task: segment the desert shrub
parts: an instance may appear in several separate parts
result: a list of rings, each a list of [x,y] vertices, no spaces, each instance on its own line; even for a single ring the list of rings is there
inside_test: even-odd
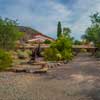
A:
[[[65,60],[71,60],[73,55],[72,52],[72,42],[70,38],[68,37],[61,37],[56,41],[57,42],[52,45],[56,48],[57,48],[57,49],[60,53],[62,56],[62,58],[60,59]]]
[[[28,53],[23,50],[18,50],[17,53],[18,58],[21,59],[26,59],[28,57]]]
[[[46,40],[45,39],[44,44],[50,44],[52,42],[50,40]]]
[[[14,61],[15,60],[18,58],[17,53],[16,51],[12,50],[10,52],[9,50],[9,55],[10,53],[12,60],[13,58],[13,63]]]
[[[30,57],[32,55],[32,51],[30,50],[26,50],[27,55]]]
[[[79,50],[84,53],[84,52],[88,52],[86,51],[88,50],[84,49]]]
[[[1,50],[0,51],[0,70],[4,70],[12,66],[12,61],[13,63],[12,59],[11,55],[9,55],[11,54],[5,51]]]
[[[45,60],[51,61],[55,61],[59,60],[59,55],[60,55],[59,51],[55,48],[49,48],[44,51],[44,56]]]
[[[30,45],[33,45],[37,43],[34,41],[30,43],[32,44]]]
[[[47,61],[49,59],[54,61],[61,60],[71,60],[73,56],[72,51],[72,42],[70,38],[64,37],[63,36],[61,37],[51,44],[50,48],[47,49],[44,54],[45,58],[47,58]]]
[[[96,59],[97,58],[100,58],[100,51],[97,51],[95,54]]]
[[[66,61],[72,60],[73,54],[71,50],[66,50],[68,51],[64,50],[61,52],[62,58],[62,60],[68,60]]]

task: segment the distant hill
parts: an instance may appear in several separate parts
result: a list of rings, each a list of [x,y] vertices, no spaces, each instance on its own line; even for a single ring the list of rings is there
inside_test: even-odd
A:
[[[35,34],[40,33],[40,32],[32,28],[23,26],[18,26],[18,28],[20,32],[24,32],[24,35],[21,39],[22,42],[26,42],[28,40],[33,38],[33,34]]]
[[[23,26],[18,26],[19,30],[22,32],[30,33],[35,34],[36,33],[40,33],[40,32],[32,28]]]

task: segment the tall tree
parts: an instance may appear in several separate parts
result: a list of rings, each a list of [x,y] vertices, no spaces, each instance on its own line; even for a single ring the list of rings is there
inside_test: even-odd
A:
[[[59,20],[57,27],[57,38],[59,38],[60,37],[62,33],[62,29],[61,22]]]
[[[86,29],[86,34],[82,37],[85,38],[87,41],[92,42],[95,44],[95,45],[100,47],[100,17],[99,13],[97,13],[93,14],[92,16],[90,16],[92,24],[91,25],[91,26]]]
[[[92,24],[100,25],[100,16],[98,12],[90,16]]]
[[[10,50],[14,48],[12,47],[14,47],[16,42],[20,37],[22,34],[23,33],[19,32],[18,28],[17,30],[17,25],[16,21],[11,20],[7,18],[5,19],[0,18],[0,48],[6,50]]]

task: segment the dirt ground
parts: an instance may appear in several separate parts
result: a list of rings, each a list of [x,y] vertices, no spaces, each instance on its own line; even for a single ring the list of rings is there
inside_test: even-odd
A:
[[[53,68],[49,70],[47,74],[40,74],[34,75],[36,74],[22,73],[4,72],[0,72],[0,100],[100,100],[100,60],[98,60],[94,58],[88,54],[79,54],[79,55],[72,60],[72,61],[65,65],[59,66],[57,68]]]

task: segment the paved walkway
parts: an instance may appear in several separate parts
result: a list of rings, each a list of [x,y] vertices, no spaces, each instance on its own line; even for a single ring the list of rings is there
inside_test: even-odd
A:
[[[0,73],[0,100],[100,100],[100,61],[98,61],[92,57],[88,54],[79,54],[78,56],[73,59],[73,61],[65,65],[61,66],[57,67],[59,68],[54,68],[50,70],[47,74],[41,75],[37,75],[31,74],[21,73],[3,72]]]

